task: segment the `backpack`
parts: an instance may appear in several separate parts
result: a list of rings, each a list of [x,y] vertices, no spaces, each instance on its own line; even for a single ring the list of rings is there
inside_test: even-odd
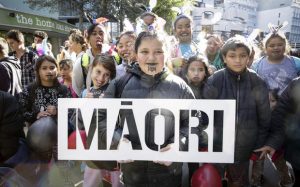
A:
[[[0,63],[7,69],[9,70],[10,78],[11,76],[10,85],[11,87],[10,94],[15,95],[21,92],[22,92],[21,74],[21,68],[20,64],[17,64],[10,59],[9,57],[5,57],[5,58],[0,59]]]

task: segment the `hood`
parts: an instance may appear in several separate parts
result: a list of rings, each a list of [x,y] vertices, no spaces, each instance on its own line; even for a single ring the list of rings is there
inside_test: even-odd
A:
[[[15,67],[17,68],[15,69],[21,69],[21,67],[18,59],[14,56],[7,56],[9,57],[5,57],[1,59],[0,58],[0,62],[4,61],[9,63]]]

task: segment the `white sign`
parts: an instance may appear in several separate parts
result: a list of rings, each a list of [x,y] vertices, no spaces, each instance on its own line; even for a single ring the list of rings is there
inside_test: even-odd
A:
[[[181,99],[89,99],[85,98],[79,99],[69,99],[65,98],[58,101],[58,158],[64,160],[137,160],[185,162],[201,162],[224,163],[233,163],[234,159],[235,125],[235,100],[203,100]],[[89,148],[84,148],[77,126],[76,145],[76,149],[68,149],[68,109],[73,109],[80,110],[87,135],[93,134],[91,143]],[[111,149],[111,145],[114,132],[120,116],[124,119],[122,136],[130,134],[128,127],[135,124],[140,142],[141,148],[133,150],[131,143],[120,140],[117,149]],[[106,149],[98,149],[98,124],[94,123],[91,124],[92,115],[98,114],[98,109],[106,113],[106,122],[107,144]],[[202,124],[202,132],[207,134],[208,140],[208,151],[199,151],[198,142],[198,138],[193,129],[198,129],[199,123],[199,114],[208,115],[208,124],[204,129]],[[223,135],[221,138],[222,146],[221,151],[214,151],[214,140],[221,137],[214,137],[214,117],[217,111],[223,113]],[[173,116],[173,124],[167,124],[174,127],[174,141],[171,149],[165,152],[159,152],[160,145],[164,145],[165,135],[165,122],[169,116]],[[188,150],[184,151],[179,149],[180,140],[179,136],[180,128],[180,118],[183,114],[187,114],[188,126]],[[147,146],[149,142],[145,142],[145,135],[149,129],[144,127],[150,124],[155,128],[150,132],[154,133],[154,139],[151,143],[157,145],[159,149],[156,150]],[[154,111],[158,112],[154,120],[147,121],[145,117]],[[95,133],[91,133],[90,126],[96,126]],[[167,111],[168,115],[167,117],[163,114]]]

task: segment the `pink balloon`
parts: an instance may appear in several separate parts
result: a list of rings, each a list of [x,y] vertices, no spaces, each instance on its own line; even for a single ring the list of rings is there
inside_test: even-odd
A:
[[[209,164],[207,163],[198,168],[194,173],[191,180],[191,186],[194,187],[222,187],[222,180],[220,175],[216,168],[211,164]]]

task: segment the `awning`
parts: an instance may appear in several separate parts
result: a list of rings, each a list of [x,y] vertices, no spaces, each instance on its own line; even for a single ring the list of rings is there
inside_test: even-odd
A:
[[[22,12],[5,8],[1,7],[0,8],[0,28],[9,30],[12,29],[17,29],[28,32],[32,32],[36,30],[41,30],[46,31],[49,35],[56,36],[62,36],[68,35],[70,30],[77,27],[74,26],[74,25],[48,17],[35,15]]]

